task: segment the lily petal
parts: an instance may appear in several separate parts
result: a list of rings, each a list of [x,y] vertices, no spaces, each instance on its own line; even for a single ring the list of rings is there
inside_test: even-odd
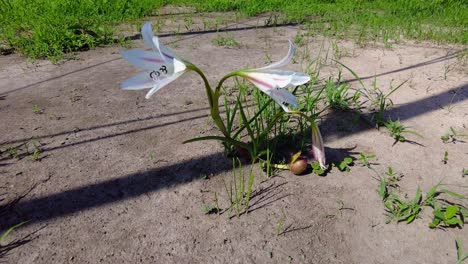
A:
[[[154,51],[160,54],[163,59],[167,61],[172,59],[176,57],[176,55],[170,50],[161,43],[160,44],[159,38],[155,36],[152,30],[151,24],[150,20],[143,25],[141,34],[146,44],[150,46]]]
[[[150,46],[153,50],[159,53],[159,48],[158,50],[153,42],[153,40],[154,34],[151,27],[151,22],[147,21],[143,26],[141,32],[141,34],[146,44]]]
[[[310,81],[311,78],[308,74],[300,72],[289,71],[281,70],[268,70],[266,71],[259,71],[262,72],[272,74],[279,76],[285,76],[290,77],[290,82],[287,86],[296,86],[304,84]]]
[[[291,40],[287,40],[289,41],[289,48],[288,53],[284,58],[279,61],[273,63],[264,67],[256,69],[254,70],[263,70],[277,68],[287,65],[290,62],[294,55],[294,46]]]
[[[121,84],[121,89],[126,90],[138,90],[145,89],[153,87],[154,83],[154,80],[150,77],[150,73],[146,72],[143,72],[126,80],[125,82]]]
[[[132,64],[136,66],[144,69],[149,70],[159,69],[161,66],[166,65],[165,61],[160,57],[158,56],[153,52],[146,51],[137,49],[133,49],[131,50],[121,50],[120,52],[123,58]]]
[[[282,75],[272,74],[268,72],[260,72],[252,71],[254,72],[249,72],[245,74],[250,81],[257,85],[258,83],[259,88],[265,90],[277,88],[283,88],[287,86],[291,83],[292,77],[287,75]]]
[[[277,103],[282,107],[285,112],[289,112],[290,111],[289,106],[294,106],[292,107],[297,108],[297,100],[295,96],[292,93],[285,89],[273,89],[268,91],[265,93],[269,96]]]
[[[146,94],[145,98],[148,99],[156,92],[160,89],[167,85],[179,77],[185,72],[183,71],[181,72],[175,73],[175,74],[167,78],[161,80],[155,83],[152,89]]]

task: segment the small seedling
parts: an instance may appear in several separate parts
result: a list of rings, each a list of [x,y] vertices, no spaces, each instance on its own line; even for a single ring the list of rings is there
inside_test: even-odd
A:
[[[462,173],[462,177],[468,176],[468,169],[463,168]]]
[[[460,134],[452,127],[450,127],[450,133],[447,133],[442,136],[441,137],[441,141],[442,139],[443,143],[450,143],[463,142],[456,137],[468,137],[468,135],[464,134]]]
[[[23,222],[22,222],[18,224],[11,227],[3,233],[0,237],[0,243],[4,242],[3,241],[14,229],[19,227],[25,224],[30,221],[25,221]],[[0,246],[1,248],[1,244]]]
[[[17,158],[19,156],[18,151],[15,147],[11,147],[7,149],[7,152],[10,158]]]
[[[372,159],[376,159],[376,155],[367,155],[363,153],[359,153],[360,157],[357,160],[363,163],[362,164],[362,165],[367,167],[370,168],[372,164],[369,160]]]
[[[33,108],[32,110],[34,114],[42,114],[43,112],[44,111],[40,108],[39,107],[36,103],[35,105],[34,103]]]
[[[350,157],[346,157],[340,162],[335,162],[333,165],[339,169],[340,171],[345,172],[343,171],[349,172],[350,170],[350,166],[354,165],[353,164],[353,159]]]
[[[385,127],[389,130],[391,136],[395,139],[395,143],[400,142],[406,142],[406,138],[401,134],[408,133],[409,133],[422,137],[421,135],[414,131],[408,129],[408,127],[401,124],[399,120],[394,121],[390,118],[384,123]]]
[[[32,150],[30,150],[28,144],[27,147],[27,152],[32,155],[31,156],[30,159],[33,161],[37,161],[41,159],[41,155],[42,153],[40,148],[38,147],[42,144],[40,142],[35,139],[34,139],[29,142],[29,145],[32,145]]]
[[[200,178],[204,180],[206,180],[210,179],[208,174],[204,173],[205,174],[201,174]]]
[[[448,151],[445,151],[444,154],[443,161],[442,159],[443,164],[447,164],[448,160]]]
[[[301,47],[302,46],[305,44],[303,35],[298,32],[297,33],[294,40],[294,44],[295,44]]]
[[[467,258],[468,260],[468,253],[464,253],[463,250],[463,245],[461,240],[457,239],[456,240],[457,258],[457,264],[462,264]]]
[[[283,214],[279,221],[277,225],[276,232],[276,236],[278,236],[282,234],[284,230],[283,231],[285,220],[286,220],[286,216],[283,212]]]
[[[41,152],[37,147],[36,150],[35,148],[31,157],[32,162],[33,161],[37,161],[40,160],[42,152],[41,154]]]
[[[314,174],[321,175],[323,175],[325,173],[325,169],[324,171],[320,166],[319,162],[314,162],[312,165],[312,169]]]
[[[385,174],[387,175],[387,185],[393,188],[397,188],[399,187],[398,183],[404,175],[400,173],[394,173],[392,168],[390,166]]]
[[[206,204],[202,207],[202,211],[203,213],[208,215],[209,214],[214,214],[219,212],[216,206],[214,206],[210,204]]]

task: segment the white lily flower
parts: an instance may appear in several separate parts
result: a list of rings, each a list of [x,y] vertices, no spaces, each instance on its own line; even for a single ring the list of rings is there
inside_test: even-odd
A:
[[[259,89],[270,97],[282,107],[286,112],[290,112],[289,106],[297,107],[297,98],[287,89],[289,88],[304,84],[310,81],[310,76],[305,73],[281,70],[276,69],[286,65],[290,62],[294,55],[294,47],[292,41],[289,40],[289,50],[287,55],[281,60],[261,68],[243,70],[238,72],[238,75],[250,81]]]
[[[151,47],[153,51],[146,51],[138,49],[126,50],[121,50],[121,54],[125,60],[134,65],[146,70],[146,71],[128,79],[121,85],[121,89],[128,90],[137,90],[151,88],[151,90],[146,94],[145,98],[148,99],[156,92],[160,89],[176,79],[188,70],[183,60],[162,44],[156,36],[154,36],[151,26],[151,22],[146,22],[142,28],[141,32],[145,43]]]

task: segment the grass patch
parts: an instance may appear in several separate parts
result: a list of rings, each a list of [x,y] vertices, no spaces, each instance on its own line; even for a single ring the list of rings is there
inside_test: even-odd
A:
[[[93,1],[73,0],[0,0],[0,47],[4,44],[8,48],[12,48],[24,55],[31,58],[39,58],[46,57],[54,60],[62,58],[65,53],[87,49],[103,44],[111,43],[116,32],[111,28],[121,22],[143,17],[149,14],[154,10],[163,5],[164,1],[160,0],[97,0]]]
[[[461,0],[392,0],[300,0],[291,2],[287,1],[273,0],[260,1],[248,0],[231,1],[225,0],[204,1],[184,0],[165,1],[161,0],[97,0],[93,1],[51,0],[0,0],[0,54],[8,53],[13,50],[31,58],[49,58],[54,60],[63,58],[64,54],[114,42],[119,33],[112,28],[121,23],[131,21],[151,15],[162,6],[168,4],[191,6],[202,12],[211,11],[234,11],[247,16],[252,16],[267,12],[279,12],[271,16],[275,18],[269,20],[268,24],[290,23],[305,23],[314,33],[343,38],[354,38],[363,43],[370,41],[379,41],[389,44],[399,41],[401,37],[412,39],[467,44],[468,38],[468,2]],[[184,19],[187,28],[193,22],[191,14]]]

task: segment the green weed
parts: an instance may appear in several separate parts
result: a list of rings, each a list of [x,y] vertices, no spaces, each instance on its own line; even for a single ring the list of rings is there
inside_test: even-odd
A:
[[[443,164],[447,164],[448,160],[448,151],[445,151],[444,154],[442,161]]]
[[[284,225],[286,220],[286,216],[283,211],[283,214],[278,223],[276,229],[276,236],[277,236],[281,235],[284,231]]]
[[[254,166],[250,166],[250,169],[248,177],[247,182],[246,181],[242,165],[242,162],[238,159],[233,158],[233,180],[228,189],[227,185],[223,180],[226,193],[229,198],[230,205],[228,210],[230,217],[234,210],[238,217],[243,213],[247,213],[250,205],[250,199],[252,194],[252,190],[254,182],[254,174],[252,170]]]
[[[337,168],[341,171],[344,172],[344,171],[349,172],[350,170],[350,166],[354,165],[353,164],[353,159],[350,157],[346,157],[341,161],[333,163],[333,166]]]
[[[203,205],[201,209],[204,214],[214,214],[219,212],[216,206],[210,204],[207,204]]]
[[[388,218],[387,223],[394,221],[398,222],[405,221],[409,224],[419,217],[421,210],[425,207],[431,207],[433,210],[433,219],[429,226],[430,228],[443,227],[463,227],[468,215],[468,209],[460,202],[456,202],[468,199],[462,195],[442,188],[440,183],[432,187],[426,194],[424,199],[420,188],[418,187],[414,198],[408,201],[400,198],[397,194],[393,192],[395,185],[385,177],[381,177],[377,192],[382,199]],[[445,195],[445,197],[440,196]]]
[[[359,153],[360,156],[359,157],[357,160],[358,161],[360,161],[362,165],[366,167],[371,168],[372,162],[369,160],[378,158],[375,156],[377,155],[367,155],[363,153]]]
[[[408,127],[401,124],[399,120],[394,121],[390,118],[384,123],[385,127],[389,130],[391,137],[395,138],[395,143],[400,142],[406,142],[406,138],[402,135],[408,133],[416,135],[420,137],[422,137],[421,135],[416,132],[412,130],[408,129]]]
[[[217,35],[212,41],[213,44],[220,47],[231,48],[239,48],[240,46],[240,44],[236,41],[232,35],[226,34],[225,36],[221,35]]]
[[[0,237],[0,243],[2,243],[7,236],[8,238],[8,236],[14,229],[19,227],[25,224],[30,221],[26,221],[22,222],[11,227],[4,232]]]
[[[41,114],[43,113],[43,109],[42,109],[36,104],[34,104],[32,110],[33,113],[36,114]]]
[[[10,158],[17,158],[19,155],[18,151],[16,147],[10,147],[7,149],[7,153]]]
[[[355,107],[360,105],[359,100],[361,94],[358,90],[352,95],[350,95],[350,85],[346,83],[341,83],[340,80],[341,73],[340,71],[337,82],[332,81],[331,78],[326,82],[325,89],[325,93],[329,106],[332,108],[343,110],[350,110]]]
[[[466,134],[460,134],[452,127],[450,127],[450,132],[445,134],[442,136],[441,137],[442,142],[445,143],[451,143],[462,142],[464,142],[457,138],[460,137],[468,137],[468,135]]]
[[[313,173],[319,175],[323,175],[325,174],[325,170],[321,168],[319,162],[314,162],[312,165],[312,169]]]

